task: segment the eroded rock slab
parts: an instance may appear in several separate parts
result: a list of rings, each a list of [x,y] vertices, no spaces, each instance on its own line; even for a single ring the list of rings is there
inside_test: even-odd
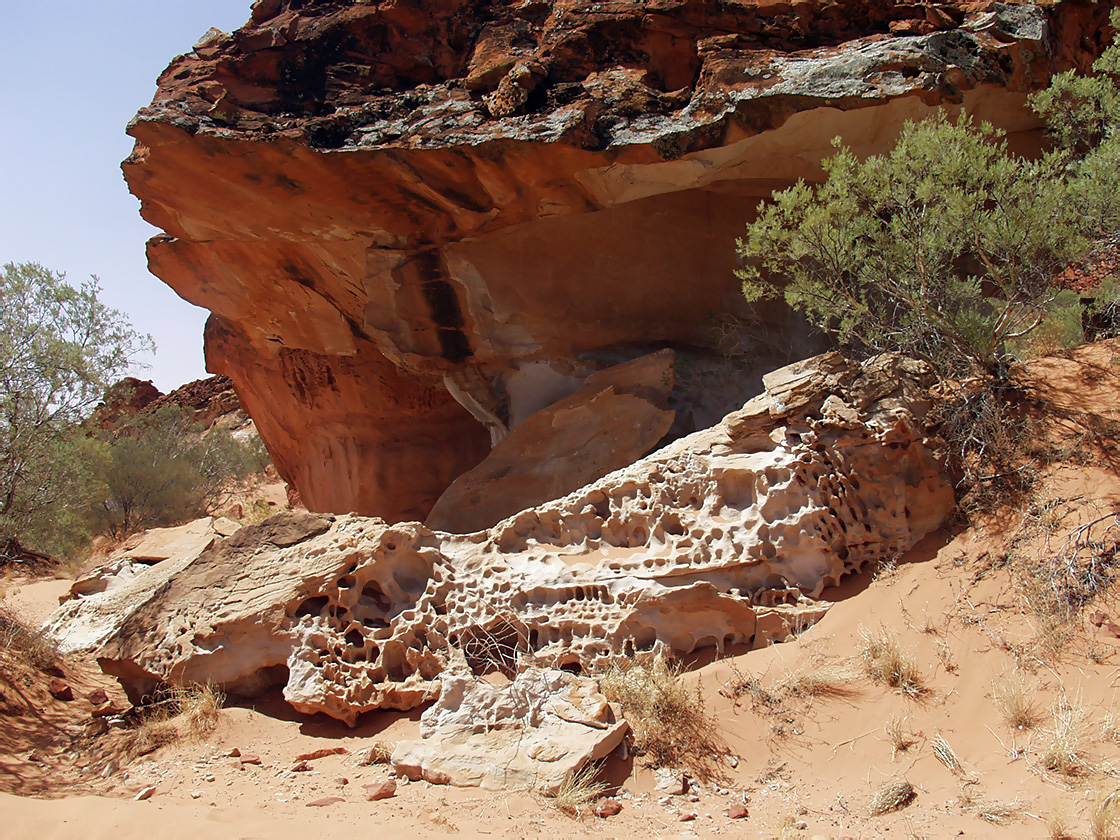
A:
[[[629,727],[599,692],[598,681],[566,672],[532,667],[522,672],[508,685],[496,687],[468,673],[446,673],[441,676],[439,698],[420,718],[422,740],[398,742],[391,759],[394,769],[415,781],[422,778],[465,787],[480,787],[492,790],[532,788],[549,795],[587,763],[603,759],[620,744]]]
[[[480,533],[453,536],[414,522],[390,525],[376,518],[288,515],[237,532],[166,578],[135,578],[135,598],[98,652],[99,662],[137,697],[161,682],[214,681],[230,692],[249,693],[279,682],[292,706],[354,723],[359,713],[378,708],[409,709],[436,697],[441,673],[461,654],[476,675],[495,668],[513,674],[532,664],[592,673],[620,657],[653,650],[680,657],[698,649],[784,638],[791,620],[808,626],[827,606],[813,599],[848,572],[897,555],[940,524],[953,505],[953,493],[922,422],[929,403],[927,370],[917,363],[886,356],[859,366],[830,353],[767,377],[774,387],[710,430],[691,435],[560,499],[519,513]],[[68,624],[55,620],[52,632],[65,636]]]

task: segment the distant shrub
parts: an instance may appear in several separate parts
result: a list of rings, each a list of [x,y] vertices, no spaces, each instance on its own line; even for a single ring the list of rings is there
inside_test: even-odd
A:
[[[175,524],[205,515],[221,501],[231,481],[241,478],[262,466],[259,450],[234,438],[228,430],[215,427],[205,432],[190,420],[180,407],[169,406],[139,417],[106,443],[104,474],[106,493],[98,511],[101,529],[118,538],[142,528]]]

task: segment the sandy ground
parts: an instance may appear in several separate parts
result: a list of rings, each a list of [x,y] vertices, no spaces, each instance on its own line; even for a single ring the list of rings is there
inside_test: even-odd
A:
[[[32,672],[0,681],[5,726],[0,738],[0,838],[39,840],[75,836],[129,840],[158,833],[161,838],[281,838],[376,832],[377,836],[613,837],[1050,837],[1061,814],[1070,836],[1088,837],[1095,804],[1120,788],[1120,626],[1120,602],[1112,589],[1067,625],[1054,625],[1032,608],[1023,561],[1056,554],[1071,528],[1120,507],[1120,483],[1109,446],[1091,442],[1082,429],[1072,441],[1084,454],[1045,472],[1034,507],[958,530],[936,532],[892,566],[854,577],[825,596],[836,603],[822,621],[790,642],[704,664],[684,676],[736,758],[686,796],[663,797],[641,760],[613,758],[605,769],[623,809],[616,817],[571,819],[535,795],[400,782],[393,798],[366,802],[364,786],[390,778],[384,765],[360,766],[363,749],[417,736],[419,712],[365,714],[355,730],[325,718],[297,715],[276,696],[223,710],[218,728],[204,738],[184,738],[133,760],[121,751],[121,732],[89,735],[92,706],[83,696],[100,685],[124,701],[93,663],[67,663],[65,678],[74,688],[74,701],[55,701]],[[1119,378],[1111,346],[1097,346],[1076,361],[1051,360],[1042,365],[1050,400],[1084,427],[1087,413],[1111,429],[1120,401]],[[916,664],[918,686],[910,695],[867,676],[861,656],[864,638],[888,628]],[[6,606],[37,622],[51,610],[69,581],[10,579],[3,583]],[[897,813],[870,816],[870,801],[885,783],[906,779],[917,795]],[[1034,721],[1016,728],[1003,715],[997,686],[1018,679]],[[1050,760],[1061,715],[1071,722],[1065,770]],[[346,751],[310,760],[308,771],[293,771],[301,755],[338,746]],[[812,676],[828,688],[790,692]],[[745,802],[749,816],[732,820],[727,810]],[[132,798],[149,786],[156,792],[144,802]]]

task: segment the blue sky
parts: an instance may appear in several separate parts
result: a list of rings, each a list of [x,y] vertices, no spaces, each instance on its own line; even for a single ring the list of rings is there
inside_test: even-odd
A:
[[[211,25],[229,32],[247,21],[251,0],[34,0],[0,0],[0,128],[0,263],[33,261],[63,273],[75,284],[93,274],[101,279],[104,302],[126,313],[138,331],[153,335],[158,352],[137,375],[152,379],[163,392],[205,375],[201,331],[207,312],[187,304],[147,271],[144,244],[157,231],[139,217],[139,202],[129,194],[119,167],[133,146],[124,129],[131,117],[154,97],[156,77],[174,56],[187,52]]]

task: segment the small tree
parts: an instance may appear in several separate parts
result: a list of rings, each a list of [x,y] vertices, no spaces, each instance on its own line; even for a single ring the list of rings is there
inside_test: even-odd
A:
[[[860,161],[845,147],[823,164],[828,179],[817,187],[802,183],[774,195],[738,243],[744,294],[752,300],[778,295],[856,354],[896,351],[927,361],[945,377],[980,376],[1002,380],[1007,372],[1006,343],[1038,327],[1055,293],[1052,277],[1087,248],[1078,220],[1070,205],[1064,154],[1052,153],[1034,162],[1008,155],[1002,134],[988,125],[976,126],[964,118],[954,123],[939,117],[922,123],[908,123],[892,153]]]
[[[151,346],[151,339],[136,334],[123,314],[104,305],[99,298],[100,289],[96,277],[76,288],[65,283],[64,276],[33,263],[6,264],[0,274],[0,559],[13,559],[28,550],[54,552],[71,547],[88,500],[83,494],[92,491],[89,472],[80,470],[90,445],[75,434],[75,426],[101,396],[108,384],[123,375],[140,349]]]

